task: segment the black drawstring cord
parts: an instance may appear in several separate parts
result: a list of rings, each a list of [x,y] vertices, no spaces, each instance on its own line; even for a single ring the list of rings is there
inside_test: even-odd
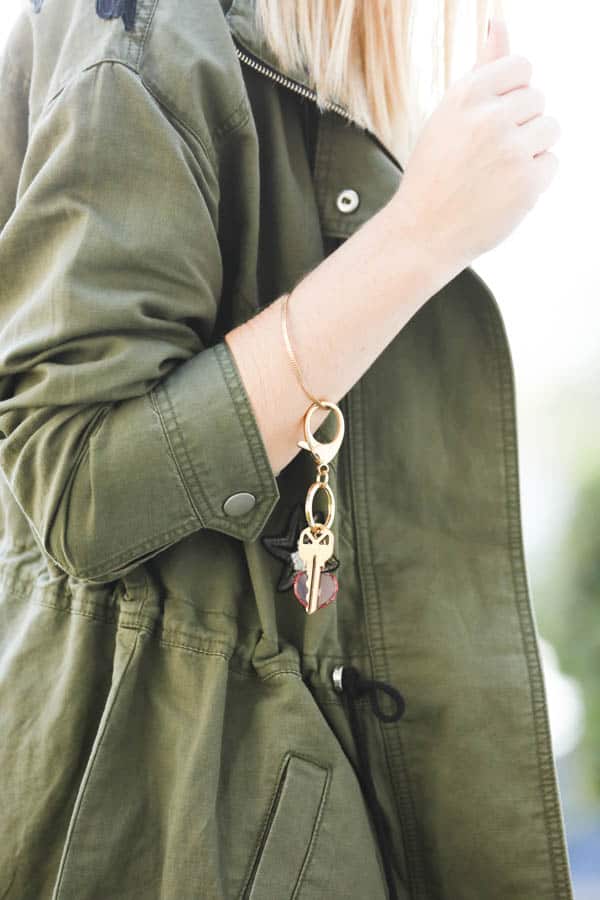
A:
[[[357,750],[360,770],[358,776],[366,799],[371,811],[381,851],[387,885],[389,890],[389,900],[398,900],[393,878],[392,861],[393,849],[388,822],[377,798],[367,755],[366,745],[354,700],[368,692],[373,713],[382,721],[391,722],[399,720],[405,711],[405,702],[401,693],[385,682],[364,678],[354,666],[342,666],[341,671],[341,689],[347,700],[348,715]],[[387,714],[382,711],[377,700],[377,689],[382,689],[397,702],[395,712]]]

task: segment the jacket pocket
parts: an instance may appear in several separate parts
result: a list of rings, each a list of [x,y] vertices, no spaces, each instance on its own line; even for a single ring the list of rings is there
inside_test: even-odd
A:
[[[51,900],[67,900],[99,897],[98,886],[104,880],[107,884],[107,896],[117,896],[108,885],[108,875],[102,869],[103,861],[117,869],[111,859],[117,840],[117,824],[119,813],[114,806],[108,811],[112,818],[110,826],[106,819],[106,808],[101,801],[114,800],[116,795],[110,791],[111,771],[116,755],[109,742],[113,722],[118,713],[124,686],[139,643],[139,632],[133,629],[121,629],[117,632],[113,652],[112,682],[104,703],[101,716],[72,808]],[[73,702],[73,697],[65,698],[65,703]],[[72,736],[68,735],[63,739],[67,743]]]
[[[292,900],[297,896],[315,844],[327,796],[331,774],[330,769],[294,752],[287,752],[283,759],[273,796],[246,886],[242,893],[243,900]]]

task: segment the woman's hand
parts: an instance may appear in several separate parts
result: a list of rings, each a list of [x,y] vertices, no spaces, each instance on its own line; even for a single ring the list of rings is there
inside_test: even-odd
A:
[[[540,90],[531,86],[532,66],[526,57],[510,53],[506,23],[493,17],[487,40],[474,67],[451,85],[425,124],[409,157],[404,175],[393,202],[401,205],[403,221],[411,222],[411,232],[437,262],[441,258],[464,267],[505,239],[535,204],[539,196],[549,185],[557,170],[558,159],[549,149],[560,136],[560,127],[555,117],[544,115],[544,96]]]

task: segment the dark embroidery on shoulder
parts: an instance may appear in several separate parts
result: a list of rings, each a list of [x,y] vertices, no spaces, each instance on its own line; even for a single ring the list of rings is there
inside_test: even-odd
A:
[[[31,4],[32,4],[33,10],[35,13],[39,13],[41,10],[43,4],[43,0],[30,0]]]
[[[126,30],[133,30],[136,13],[136,0],[96,0],[96,11],[99,16],[104,19],[108,19],[122,17]]]
[[[297,572],[303,570],[303,564],[296,551],[298,540],[301,532],[306,523],[304,517],[304,504],[298,503],[292,508],[286,525],[280,534],[267,536],[261,536],[260,540],[264,548],[274,557],[283,563],[276,591],[285,591],[292,587]],[[324,571],[329,572],[338,568],[339,560],[333,555],[325,564]],[[318,511],[315,515],[316,520],[323,517],[322,512]]]

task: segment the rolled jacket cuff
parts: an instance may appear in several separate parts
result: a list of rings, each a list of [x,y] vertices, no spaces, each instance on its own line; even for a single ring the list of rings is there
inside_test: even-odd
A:
[[[222,341],[204,350],[182,363],[152,390],[170,446],[183,481],[203,526],[228,534],[241,540],[253,541],[260,535],[280,496],[278,482],[273,472],[251,403],[233,356],[226,342]]]

